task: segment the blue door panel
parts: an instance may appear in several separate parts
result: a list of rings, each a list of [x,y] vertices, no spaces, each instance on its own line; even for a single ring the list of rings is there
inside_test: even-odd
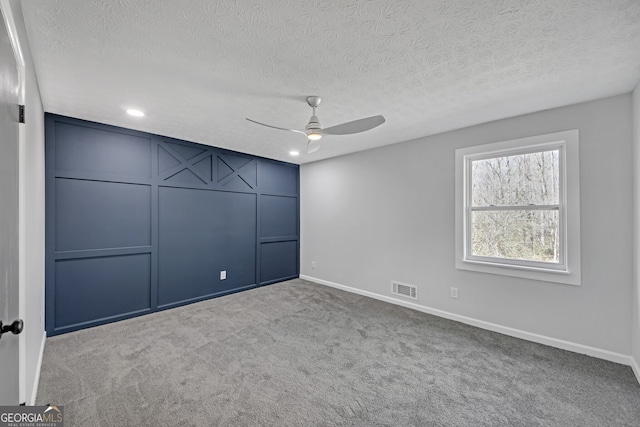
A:
[[[79,123],[75,124],[58,121],[55,125],[56,142],[55,159],[55,169],[62,171],[74,171],[93,172],[133,177],[149,178],[151,173],[151,145],[149,136],[136,136],[120,131],[113,127],[107,131],[104,127],[96,128],[83,125]]]
[[[287,241],[285,242],[279,242],[263,243],[261,246],[261,283],[271,283],[278,280],[284,280],[298,275],[298,270],[297,259],[296,255],[298,252],[298,245],[297,241]]]
[[[255,284],[255,251],[256,227],[255,222],[256,196],[252,194],[178,188],[160,188],[159,199],[159,281],[158,302],[160,306],[227,291]],[[223,269],[227,275],[226,280],[220,280],[220,273]]]
[[[133,255],[65,260],[58,260],[55,265],[56,292],[55,297],[56,329],[67,328],[89,322],[150,309],[150,253]]]
[[[281,164],[268,162],[263,162],[261,165],[259,180],[260,189],[265,193],[276,194],[283,194],[298,195],[298,167],[294,165]]]
[[[61,251],[147,246],[151,245],[151,185],[143,185],[59,178],[55,180],[56,204],[55,208],[56,250]]]
[[[268,237],[297,236],[298,199],[295,197],[288,197],[263,195],[261,198],[261,214],[260,218],[261,224],[261,237]]]

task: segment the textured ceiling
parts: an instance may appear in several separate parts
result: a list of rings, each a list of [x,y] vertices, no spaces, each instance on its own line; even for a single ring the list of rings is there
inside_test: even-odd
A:
[[[640,0],[312,0],[29,0],[22,3],[45,111],[136,129],[300,164],[484,122],[631,91],[640,78]],[[378,114],[384,115],[388,123],[360,135],[324,137],[320,151],[307,156],[305,135],[269,129],[244,121],[245,117],[282,127],[303,129],[311,113],[304,100],[307,95],[319,95],[324,99],[317,113],[324,127]],[[146,118],[136,119],[124,114],[127,107],[138,107],[146,112]],[[302,156],[292,159],[287,153],[296,148]]]

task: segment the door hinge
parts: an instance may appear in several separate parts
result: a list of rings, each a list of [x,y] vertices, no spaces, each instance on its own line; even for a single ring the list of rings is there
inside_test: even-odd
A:
[[[25,106],[23,105],[19,105],[19,123],[25,123]]]

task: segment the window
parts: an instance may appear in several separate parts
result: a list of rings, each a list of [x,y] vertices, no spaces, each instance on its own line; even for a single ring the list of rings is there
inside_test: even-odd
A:
[[[456,150],[456,268],[579,285],[579,208],[578,131],[575,130],[472,147]]]
[[[564,153],[564,145],[535,146],[522,150],[497,153],[465,156],[467,183],[465,220],[467,237],[466,259],[545,268],[564,269],[563,234],[560,230],[563,214],[563,189],[560,164]]]

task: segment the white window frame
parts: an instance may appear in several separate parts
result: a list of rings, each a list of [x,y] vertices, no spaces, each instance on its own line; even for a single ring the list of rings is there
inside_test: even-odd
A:
[[[457,149],[455,154],[456,182],[455,216],[456,228],[456,269],[466,270],[574,285],[580,285],[580,222],[578,129]],[[559,149],[560,198],[557,207],[559,212],[560,258],[558,263],[542,262],[477,256],[471,253],[471,210],[483,210],[471,207],[471,162],[477,160],[545,151]]]

